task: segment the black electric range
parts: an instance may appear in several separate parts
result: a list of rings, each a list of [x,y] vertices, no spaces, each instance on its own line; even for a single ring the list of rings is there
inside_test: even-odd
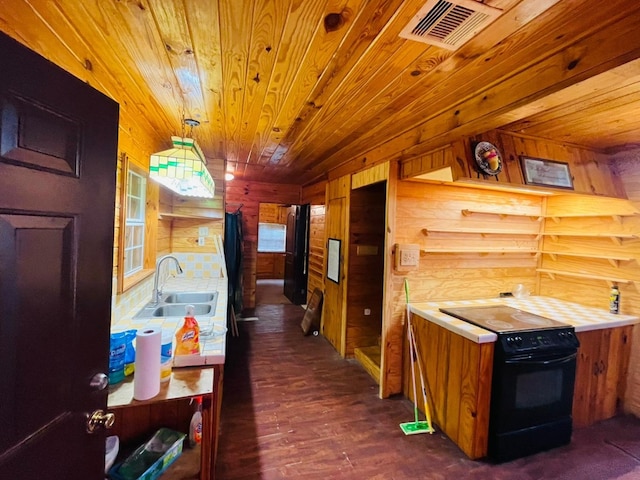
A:
[[[563,350],[575,350],[578,346],[578,342],[575,336],[573,326],[532,313],[504,305],[493,305],[491,306],[463,307],[441,308],[440,311],[498,334],[498,340],[496,346],[504,355],[512,355],[533,352],[543,352]]]
[[[494,353],[488,439],[488,456],[500,462],[514,459],[569,443],[572,435],[572,411],[578,341],[572,326],[545,317],[504,305],[491,306],[440,308],[442,312],[496,333],[497,337]]]

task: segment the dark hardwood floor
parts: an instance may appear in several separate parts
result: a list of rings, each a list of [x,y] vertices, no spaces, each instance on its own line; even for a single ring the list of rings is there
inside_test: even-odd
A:
[[[630,416],[621,416],[588,428],[575,431],[570,445],[496,466],[486,461],[471,461],[436,427],[437,433],[405,436],[397,425],[413,419],[413,407],[406,399],[398,397],[381,401],[377,396],[377,385],[355,361],[342,359],[323,337],[303,336],[299,325],[305,310],[295,305],[261,305],[251,312],[258,320],[239,323],[240,337],[229,337],[223,399],[221,433],[217,464],[217,478],[222,480],[241,479],[506,479],[626,480],[640,479],[640,420]]]

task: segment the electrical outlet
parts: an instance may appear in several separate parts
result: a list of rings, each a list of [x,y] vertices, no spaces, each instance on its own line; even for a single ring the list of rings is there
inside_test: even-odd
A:
[[[205,244],[205,237],[201,236],[198,239],[198,245],[200,246],[204,246]]]
[[[205,237],[209,235],[209,228],[207,227],[199,227],[198,231],[198,235],[201,237]]]
[[[371,315],[371,309],[367,308],[365,308],[364,311],[364,315],[367,316]]]

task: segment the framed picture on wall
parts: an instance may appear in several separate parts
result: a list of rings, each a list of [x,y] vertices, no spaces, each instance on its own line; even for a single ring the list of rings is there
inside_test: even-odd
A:
[[[521,165],[525,184],[549,187],[569,189],[573,190],[574,188],[571,174],[567,163],[551,160],[522,156],[520,156]]]
[[[328,241],[327,260],[327,278],[335,283],[339,283],[340,277],[340,258],[341,240],[337,239],[330,238]]]

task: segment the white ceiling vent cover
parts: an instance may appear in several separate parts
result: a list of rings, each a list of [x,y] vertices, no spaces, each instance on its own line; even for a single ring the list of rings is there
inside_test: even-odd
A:
[[[473,0],[429,0],[403,30],[400,34],[401,37],[439,46],[451,50],[456,50],[472,37],[493,22],[503,11],[483,4]]]

